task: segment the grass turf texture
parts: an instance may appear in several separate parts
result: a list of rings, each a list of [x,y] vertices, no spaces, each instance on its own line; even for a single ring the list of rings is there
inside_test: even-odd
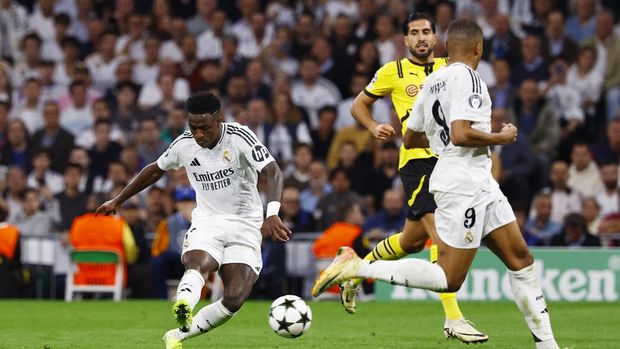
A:
[[[464,344],[454,340],[448,341],[443,338],[442,329],[444,319],[439,302],[374,302],[358,304],[358,314],[348,315],[337,302],[309,302],[313,312],[313,322],[309,331],[298,339],[280,338],[268,326],[267,315],[270,302],[247,302],[239,313],[225,325],[211,332],[184,342],[184,348],[416,348],[465,348]],[[162,335],[175,324],[170,311],[172,303],[163,301],[127,301],[116,303],[109,301],[87,301],[70,303],[41,301],[0,301],[0,349],[34,348],[48,349],[73,348],[163,348]],[[620,303],[549,303],[556,338],[561,346],[574,349],[597,348],[619,348],[620,335],[617,326],[620,321]],[[534,348],[532,338],[516,306],[509,302],[463,302],[461,305],[465,314],[491,337],[487,344],[478,344],[473,348]],[[202,302],[197,307],[202,307],[206,303]]]

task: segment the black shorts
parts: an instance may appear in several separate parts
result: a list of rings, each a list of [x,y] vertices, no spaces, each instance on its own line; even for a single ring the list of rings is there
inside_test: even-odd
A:
[[[433,213],[437,207],[434,200],[433,196],[429,191],[429,184],[430,176],[434,168],[437,161],[436,157],[417,159],[411,160],[398,171],[402,182],[406,200],[409,207],[407,218],[414,220],[418,220],[428,213]]]

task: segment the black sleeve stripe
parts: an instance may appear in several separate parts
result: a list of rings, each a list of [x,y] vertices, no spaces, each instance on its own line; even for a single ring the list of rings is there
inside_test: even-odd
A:
[[[480,78],[479,74],[478,73],[474,71],[473,73],[476,79],[478,92],[480,95],[482,92]]]
[[[243,135],[234,130],[230,129],[228,131],[227,129],[227,134],[235,135],[241,138],[251,147],[253,146],[253,143],[252,143]]]
[[[256,144],[258,141],[252,134],[252,133],[247,130],[243,128],[235,127],[240,133],[244,134],[250,138],[250,140],[254,141]]]
[[[379,99],[383,97],[382,96],[376,95],[370,92],[365,88],[364,87],[363,91],[366,95],[370,97],[375,99]]]
[[[397,71],[399,79],[404,77],[403,71],[402,64],[401,60],[397,60],[396,62],[397,66]]]
[[[229,127],[234,131],[234,133],[245,138],[249,143],[252,143],[249,145],[254,145],[257,141],[250,136],[248,132],[239,128],[234,126]]]
[[[467,69],[468,72],[470,76],[472,84],[472,92],[475,93],[476,91],[476,86],[473,75],[471,72],[471,70]]]

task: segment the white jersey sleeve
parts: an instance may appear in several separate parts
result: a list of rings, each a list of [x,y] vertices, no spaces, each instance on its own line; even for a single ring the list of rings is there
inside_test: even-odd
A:
[[[260,142],[256,136],[248,127],[237,124],[228,124],[226,133],[238,135],[236,136],[234,141],[240,152],[248,162],[256,171],[261,172],[265,166],[275,160],[265,146]]]
[[[483,85],[479,76],[476,72],[464,65],[460,65],[457,69],[453,69],[456,73],[450,82],[450,109],[448,119],[452,122],[456,120],[466,120],[474,122],[482,122],[486,121],[483,115],[480,111],[483,103],[484,97]]]
[[[181,148],[181,143],[186,142],[192,139],[193,137],[189,131],[186,131],[178,137],[172,142],[168,148],[157,160],[157,164],[160,169],[165,171],[170,170],[176,170],[183,166],[180,161],[179,152]]]

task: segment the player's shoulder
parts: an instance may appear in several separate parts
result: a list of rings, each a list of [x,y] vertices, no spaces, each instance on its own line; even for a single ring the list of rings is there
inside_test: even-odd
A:
[[[192,141],[193,137],[190,131],[186,129],[183,133],[173,140],[168,149],[172,149],[174,147],[180,147],[184,145],[185,144],[191,144],[191,139]]]
[[[460,63],[454,63],[447,66],[448,70],[446,72],[448,76],[452,78],[454,82],[463,88],[463,92],[469,91],[469,88],[465,88],[465,86],[471,86],[471,91],[474,93],[482,93],[482,82],[479,74],[475,70],[468,66],[464,64]]]
[[[448,65],[448,57],[435,57],[434,60],[434,67],[435,69]]]
[[[222,124],[223,132],[231,141],[236,142],[241,142],[245,143],[250,146],[254,146],[258,142],[256,136],[253,131],[246,126],[240,124],[236,122],[228,122]]]
[[[387,77],[391,77],[397,75],[399,75],[399,72],[402,72],[402,59],[397,59],[399,60],[394,60],[386,63],[379,68],[379,70],[377,70],[376,75],[386,76]]]

